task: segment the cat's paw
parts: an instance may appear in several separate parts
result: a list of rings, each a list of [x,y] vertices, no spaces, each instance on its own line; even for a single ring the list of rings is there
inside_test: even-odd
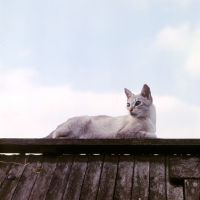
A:
[[[142,138],[157,138],[156,134],[155,133],[147,132],[143,132],[142,134]]]
[[[73,131],[68,131],[64,129],[57,129],[59,130],[55,130],[52,135],[52,138],[75,138],[75,137],[72,132]]]

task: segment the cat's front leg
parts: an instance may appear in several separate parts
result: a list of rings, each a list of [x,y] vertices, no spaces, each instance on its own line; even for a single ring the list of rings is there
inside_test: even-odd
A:
[[[74,136],[76,135],[70,130],[66,129],[57,129],[59,130],[55,130],[52,135],[52,138],[78,138]]]

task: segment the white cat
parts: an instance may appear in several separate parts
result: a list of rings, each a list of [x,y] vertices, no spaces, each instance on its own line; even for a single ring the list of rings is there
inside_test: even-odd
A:
[[[49,138],[88,138],[86,139],[93,138],[152,138],[156,138],[155,131],[156,133],[156,112],[155,107],[153,104],[153,100],[151,94],[150,88],[145,84],[142,89],[141,93],[136,95],[132,94],[129,90],[125,88],[125,93],[127,97],[127,109],[129,113],[128,115],[116,117],[104,116],[105,115],[97,116],[84,116],[71,118],[62,124],[57,127],[58,128],[46,137]]]

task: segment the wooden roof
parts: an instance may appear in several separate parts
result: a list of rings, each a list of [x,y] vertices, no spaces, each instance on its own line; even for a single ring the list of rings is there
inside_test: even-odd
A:
[[[179,200],[188,199],[195,200],[199,199],[200,191],[200,159],[198,155],[200,151],[200,140],[183,140],[145,139],[105,140],[73,140],[35,139],[0,139],[0,153],[21,153],[15,155],[1,154],[0,159],[0,199],[5,200],[14,199],[18,200],[34,199],[32,200],[49,199],[55,200],[64,199],[70,200],[77,199],[89,200],[96,199],[104,200],[111,199],[138,199],[136,200],[152,199],[165,200],[163,199]]]

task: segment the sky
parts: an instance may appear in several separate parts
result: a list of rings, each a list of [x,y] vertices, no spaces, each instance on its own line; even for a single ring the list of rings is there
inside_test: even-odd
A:
[[[40,138],[49,134],[60,124],[66,121],[70,117],[86,115],[100,115],[119,116],[128,114],[126,108],[126,98],[123,88],[127,88],[136,94],[140,93],[143,84],[148,84],[151,90],[157,114],[157,129],[156,133],[158,138],[200,138],[200,7],[200,0],[194,0],[89,0],[8,0],[0,0],[0,131],[0,138]]]

